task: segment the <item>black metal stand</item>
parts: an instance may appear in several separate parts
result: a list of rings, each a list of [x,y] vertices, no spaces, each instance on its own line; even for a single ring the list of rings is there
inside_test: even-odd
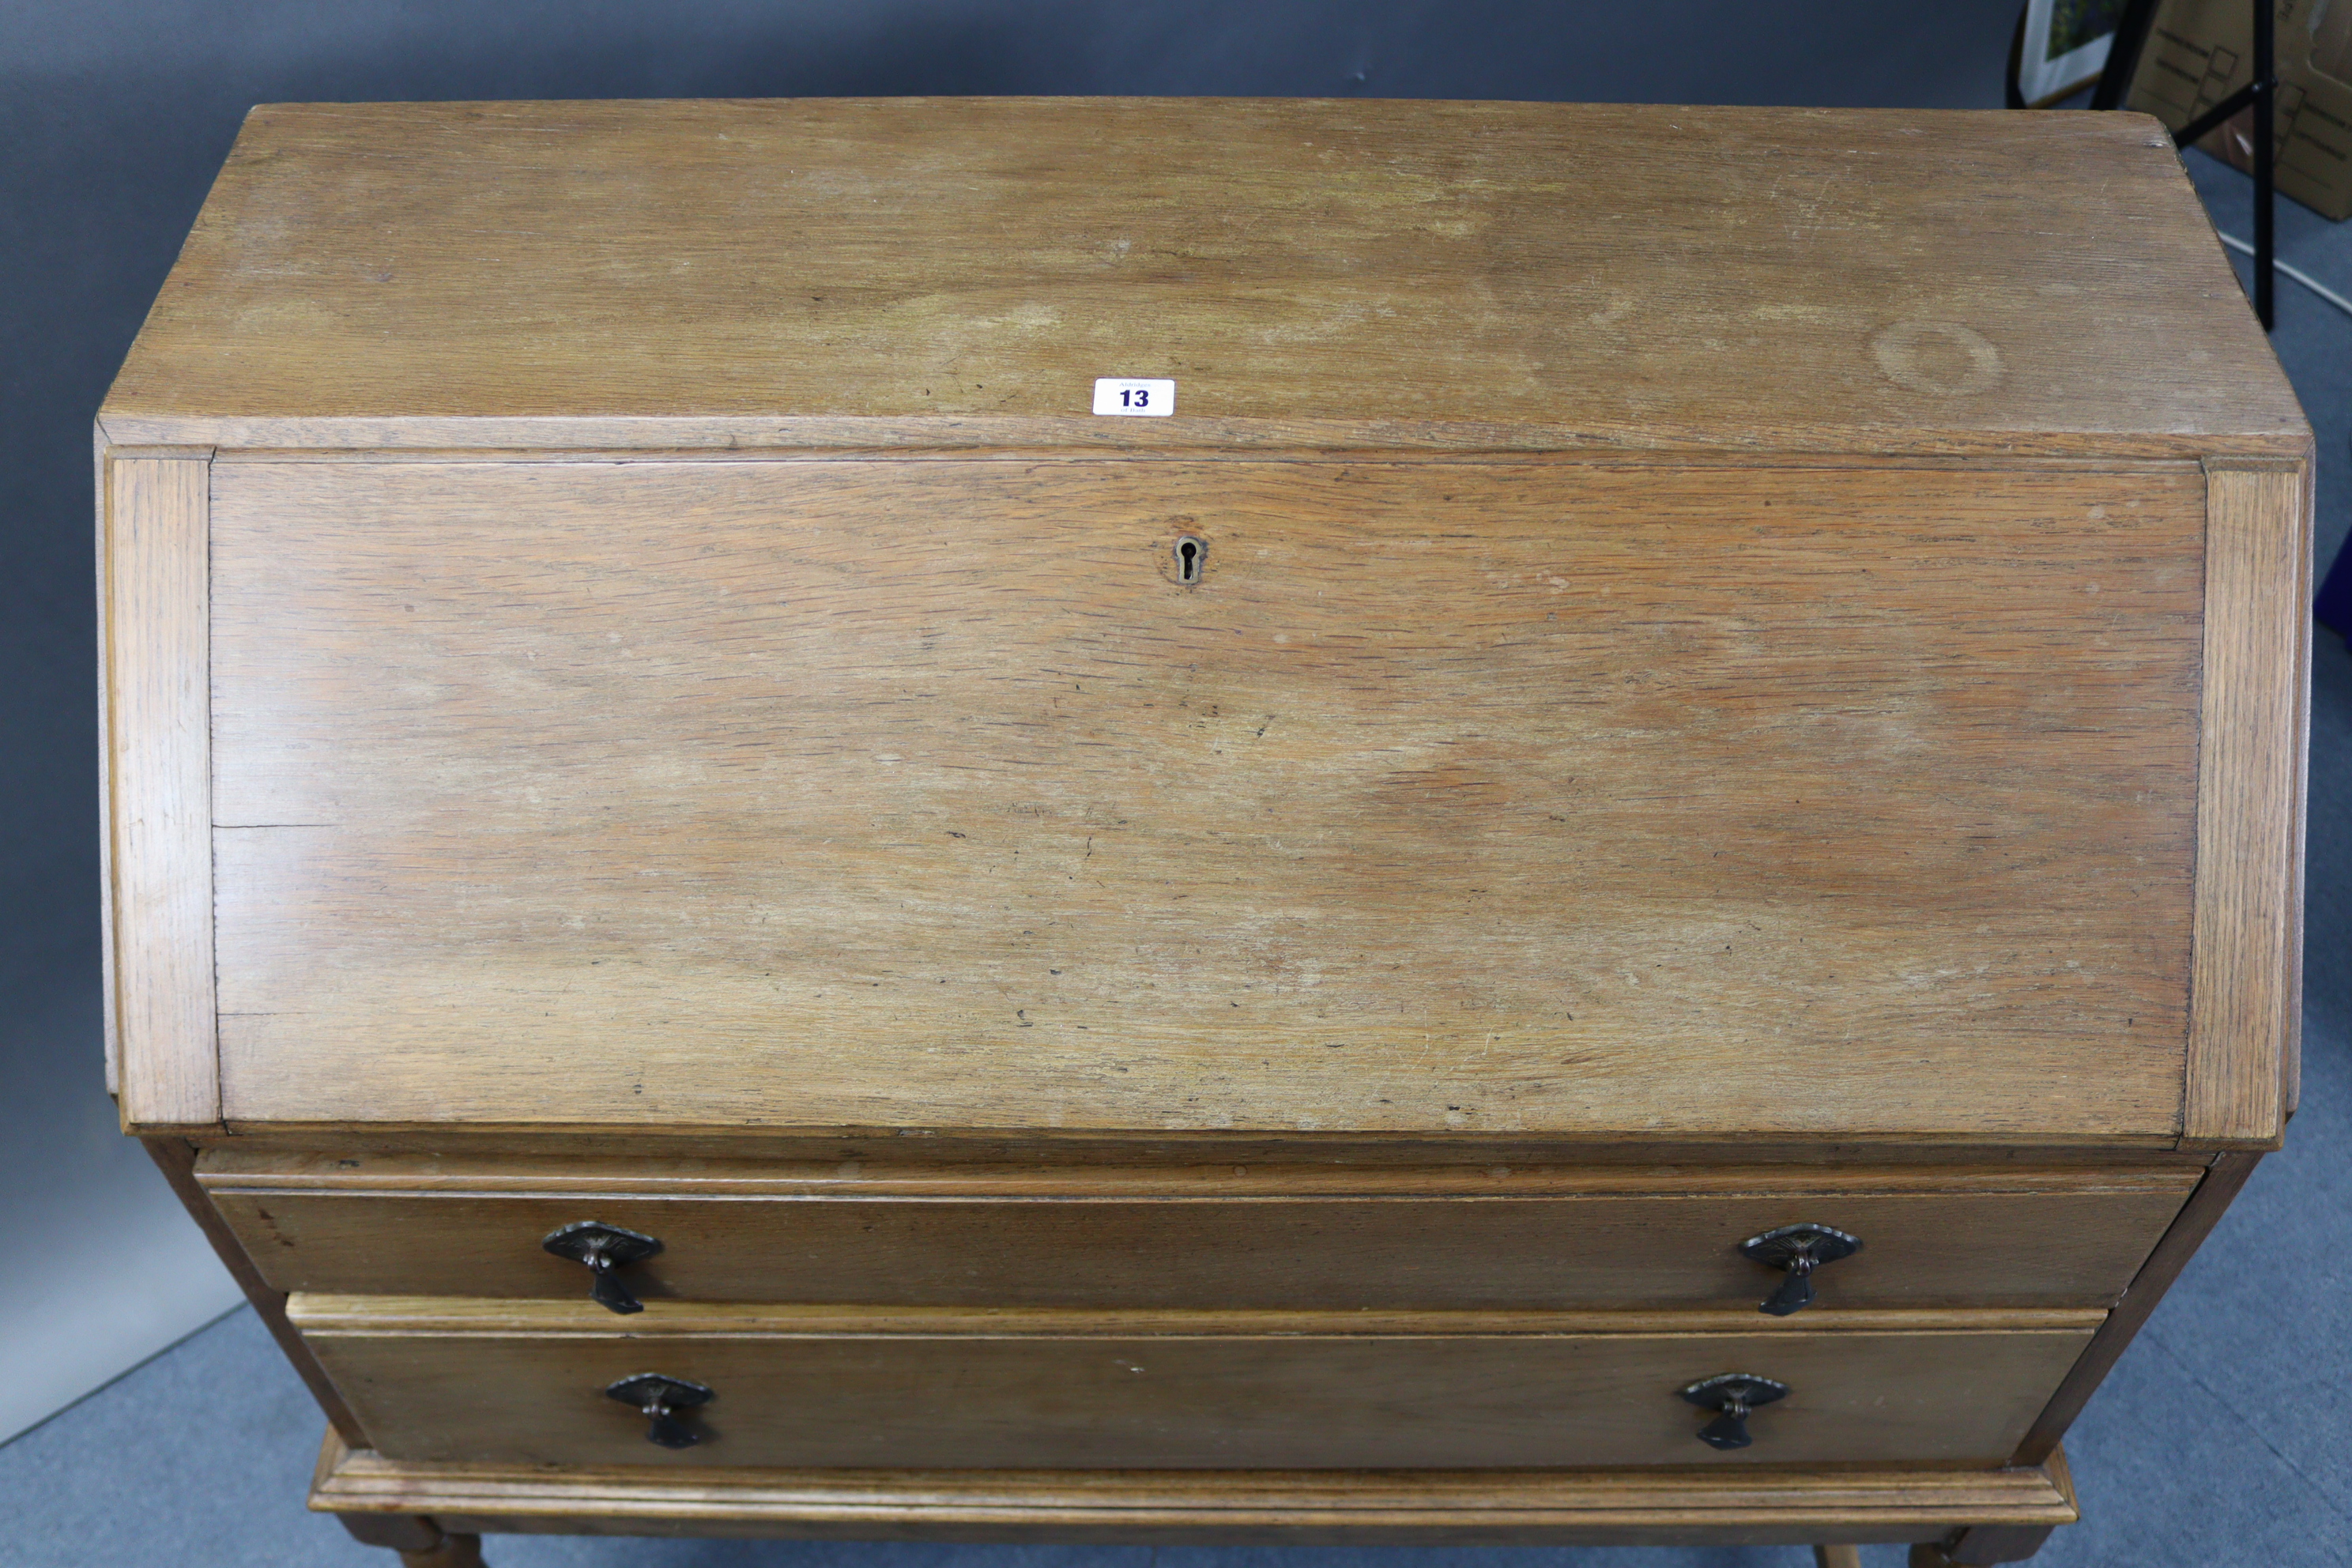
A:
[[[2275,15],[2272,0],[2252,0],[2253,43],[2252,80],[2172,134],[2177,148],[2198,141],[2249,106],[2252,107],[2253,248],[2253,305],[2265,331],[2274,327],[2274,190]],[[2127,0],[2090,106],[2094,110],[2121,108],[2158,10],[2158,0]]]

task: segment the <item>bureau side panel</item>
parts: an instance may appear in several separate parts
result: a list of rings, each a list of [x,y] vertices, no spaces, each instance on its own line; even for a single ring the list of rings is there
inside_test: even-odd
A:
[[[215,1005],[209,722],[208,460],[196,458],[116,458],[107,464],[106,536],[101,558],[106,611],[104,732],[111,971],[121,1111],[131,1131],[157,1131],[217,1125],[220,1115]]]
[[[2275,1143],[2293,1097],[2288,1076],[2300,1011],[2302,795],[2308,691],[2307,644],[2310,502],[2305,473],[2291,466],[2234,467],[2208,464],[2207,571],[2192,999],[2183,1137],[2190,1147]]]
[[[94,562],[95,624],[98,637],[96,693],[99,717],[99,832],[101,934],[102,1040],[105,1091],[119,1100],[121,1065],[116,999],[111,809],[112,791],[109,563],[112,499],[109,444],[101,426],[93,429]]]
[[[232,1121],[1717,1137],[1750,1132],[2168,1143],[2179,1135],[2187,1016],[2204,480],[2198,469],[1606,468],[1559,464],[998,462],[222,464],[215,494],[218,820],[225,1085]],[[1208,542],[1204,579],[1178,581],[1171,546],[1188,531]]]

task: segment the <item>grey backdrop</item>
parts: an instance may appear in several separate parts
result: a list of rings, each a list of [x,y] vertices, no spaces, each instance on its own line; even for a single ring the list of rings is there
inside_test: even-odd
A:
[[[0,1230],[19,1256],[38,1237],[40,1267],[0,1269],[0,1439],[215,1315],[234,1298],[137,1149],[117,1139],[100,1077],[90,417],[250,103],[309,100],[949,93],[1261,94],[1999,107],[2001,61],[2018,0],[1760,5],[1752,0],[1654,0],[1644,5],[1501,0],[1269,4],[1265,0],[961,0],[451,3],[447,0],[0,0],[0,569],[7,610],[0,624]]]

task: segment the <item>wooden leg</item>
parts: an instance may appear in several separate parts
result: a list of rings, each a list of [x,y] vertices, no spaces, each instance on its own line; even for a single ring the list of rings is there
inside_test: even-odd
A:
[[[486,1568],[480,1549],[480,1536],[474,1534],[445,1534],[438,1548],[425,1552],[404,1552],[400,1554],[404,1568]]]
[[[1939,1542],[1915,1544],[1910,1554],[1909,1568],[1990,1568],[1995,1564],[2024,1561],[2036,1553],[2051,1534],[2052,1526],[1994,1525],[1969,1527],[1958,1531]]]
[[[1853,1544],[1818,1544],[1813,1547],[1817,1568],[1862,1568],[1859,1547]]]
[[[478,1535],[445,1533],[432,1519],[416,1516],[341,1513],[337,1516],[351,1534],[362,1543],[390,1548],[399,1552],[404,1568],[485,1568]]]

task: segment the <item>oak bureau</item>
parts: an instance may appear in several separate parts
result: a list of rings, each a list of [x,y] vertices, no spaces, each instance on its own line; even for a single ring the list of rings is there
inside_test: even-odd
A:
[[[474,1563],[483,1531],[1108,1541],[1815,1542],[1912,1542],[1920,1564],[2014,1561],[2077,1513],[2060,1436],[2286,1121],[2294,1099],[2311,437],[2160,127],[2145,117],[1276,100],[908,100],[290,106],[255,110],[100,416],[111,1076],[127,1131],[145,1140],[327,1412],[312,1504],[415,1564]]]

